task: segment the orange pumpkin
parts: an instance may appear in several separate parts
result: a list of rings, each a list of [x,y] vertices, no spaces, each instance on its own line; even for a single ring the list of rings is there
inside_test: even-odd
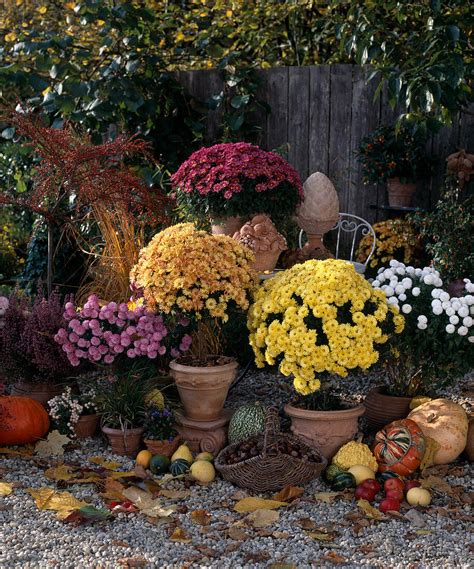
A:
[[[0,396],[0,445],[21,445],[35,442],[46,434],[49,428],[50,424],[49,416],[43,406],[38,402],[28,397],[14,396]]]
[[[382,472],[389,470],[403,476],[407,476],[416,470],[422,461],[425,450],[425,438],[421,429],[415,422],[409,419],[403,419],[392,422],[376,434],[373,452],[379,465],[379,470]]]

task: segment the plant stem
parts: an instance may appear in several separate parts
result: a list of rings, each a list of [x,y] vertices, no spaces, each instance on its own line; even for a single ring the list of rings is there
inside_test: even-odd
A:
[[[54,245],[54,240],[52,220],[48,220],[48,229],[47,236],[48,234],[47,249],[47,290],[48,298],[52,295],[53,278],[53,267]]]

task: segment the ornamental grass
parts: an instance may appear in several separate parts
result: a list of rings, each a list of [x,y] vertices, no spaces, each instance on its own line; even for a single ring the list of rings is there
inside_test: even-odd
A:
[[[329,259],[321,261],[312,260],[299,264],[270,280],[256,290],[254,302],[250,308],[248,318],[251,345],[254,351],[257,367],[278,364],[281,372],[286,376],[294,375],[294,387],[299,393],[306,395],[317,390],[321,384],[318,375],[326,372],[345,377],[350,369],[367,369],[378,361],[380,351],[392,333],[400,333],[404,326],[404,317],[398,314],[398,307],[388,304],[383,291],[373,289],[369,282],[356,272],[352,264],[342,260]]]

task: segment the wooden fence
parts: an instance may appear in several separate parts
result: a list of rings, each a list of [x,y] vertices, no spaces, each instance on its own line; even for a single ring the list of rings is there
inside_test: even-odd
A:
[[[380,124],[391,123],[398,114],[390,108],[385,92],[374,102],[377,80],[367,81],[370,68],[343,64],[300,67],[281,67],[258,71],[262,81],[258,97],[270,104],[271,112],[267,117],[263,113],[255,118],[261,129],[260,146],[269,150],[288,144],[288,161],[299,171],[303,180],[314,171],[321,171],[331,179],[338,190],[340,201],[340,210],[361,216],[372,222],[384,216],[371,206],[386,204],[385,186],[363,186],[361,167],[356,158],[355,154],[363,137]],[[427,151],[437,159],[433,177],[418,194],[418,205],[428,207],[435,202],[444,176],[446,156],[460,148],[474,149],[474,119],[472,115],[463,114],[451,127],[444,128],[436,136],[429,140]],[[222,82],[216,69],[207,71],[179,72],[178,79],[196,98],[205,101],[222,90]],[[218,112],[210,112],[208,119],[208,144],[216,141],[219,120]]]

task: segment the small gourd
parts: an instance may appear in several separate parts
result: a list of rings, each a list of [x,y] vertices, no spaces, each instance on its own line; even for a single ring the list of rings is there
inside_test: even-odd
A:
[[[149,468],[153,474],[163,474],[168,472],[170,466],[170,462],[169,458],[163,455],[154,455],[149,462]]]
[[[351,473],[347,472],[342,472],[334,476],[331,485],[334,491],[339,491],[344,490],[348,488],[352,488],[356,486],[356,482],[354,477]]]
[[[379,471],[390,470],[402,476],[407,476],[413,472],[420,466],[425,450],[425,438],[421,429],[415,422],[409,419],[405,419],[392,422],[376,434],[374,448],[374,453],[379,465]]]
[[[347,471],[351,466],[358,465],[365,465],[375,472],[378,469],[377,462],[368,445],[357,441],[350,441],[342,446],[334,456],[332,462],[332,463]]]
[[[364,465],[354,465],[347,471],[355,477],[356,485],[362,484],[361,483],[368,479],[375,479],[375,472],[368,467]]]
[[[385,481],[391,478],[401,478],[400,475],[390,470],[388,470],[381,472],[377,473],[376,477],[378,481],[382,483],[382,487]]]
[[[190,462],[181,458],[172,461],[169,468],[170,473],[174,476],[178,476],[184,474],[185,474],[189,471],[191,464]]]
[[[425,507],[431,503],[431,495],[429,491],[423,488],[416,487],[412,488],[407,492],[406,497],[407,502],[411,505],[417,505]]]
[[[327,482],[332,483],[333,480],[336,475],[344,472],[346,471],[342,469],[338,466],[334,464],[330,464],[326,469],[324,475],[325,478]]]
[[[189,463],[191,464],[193,461],[193,456],[189,448],[186,443],[182,443],[173,454],[171,457],[172,462],[178,459],[183,459]]]

